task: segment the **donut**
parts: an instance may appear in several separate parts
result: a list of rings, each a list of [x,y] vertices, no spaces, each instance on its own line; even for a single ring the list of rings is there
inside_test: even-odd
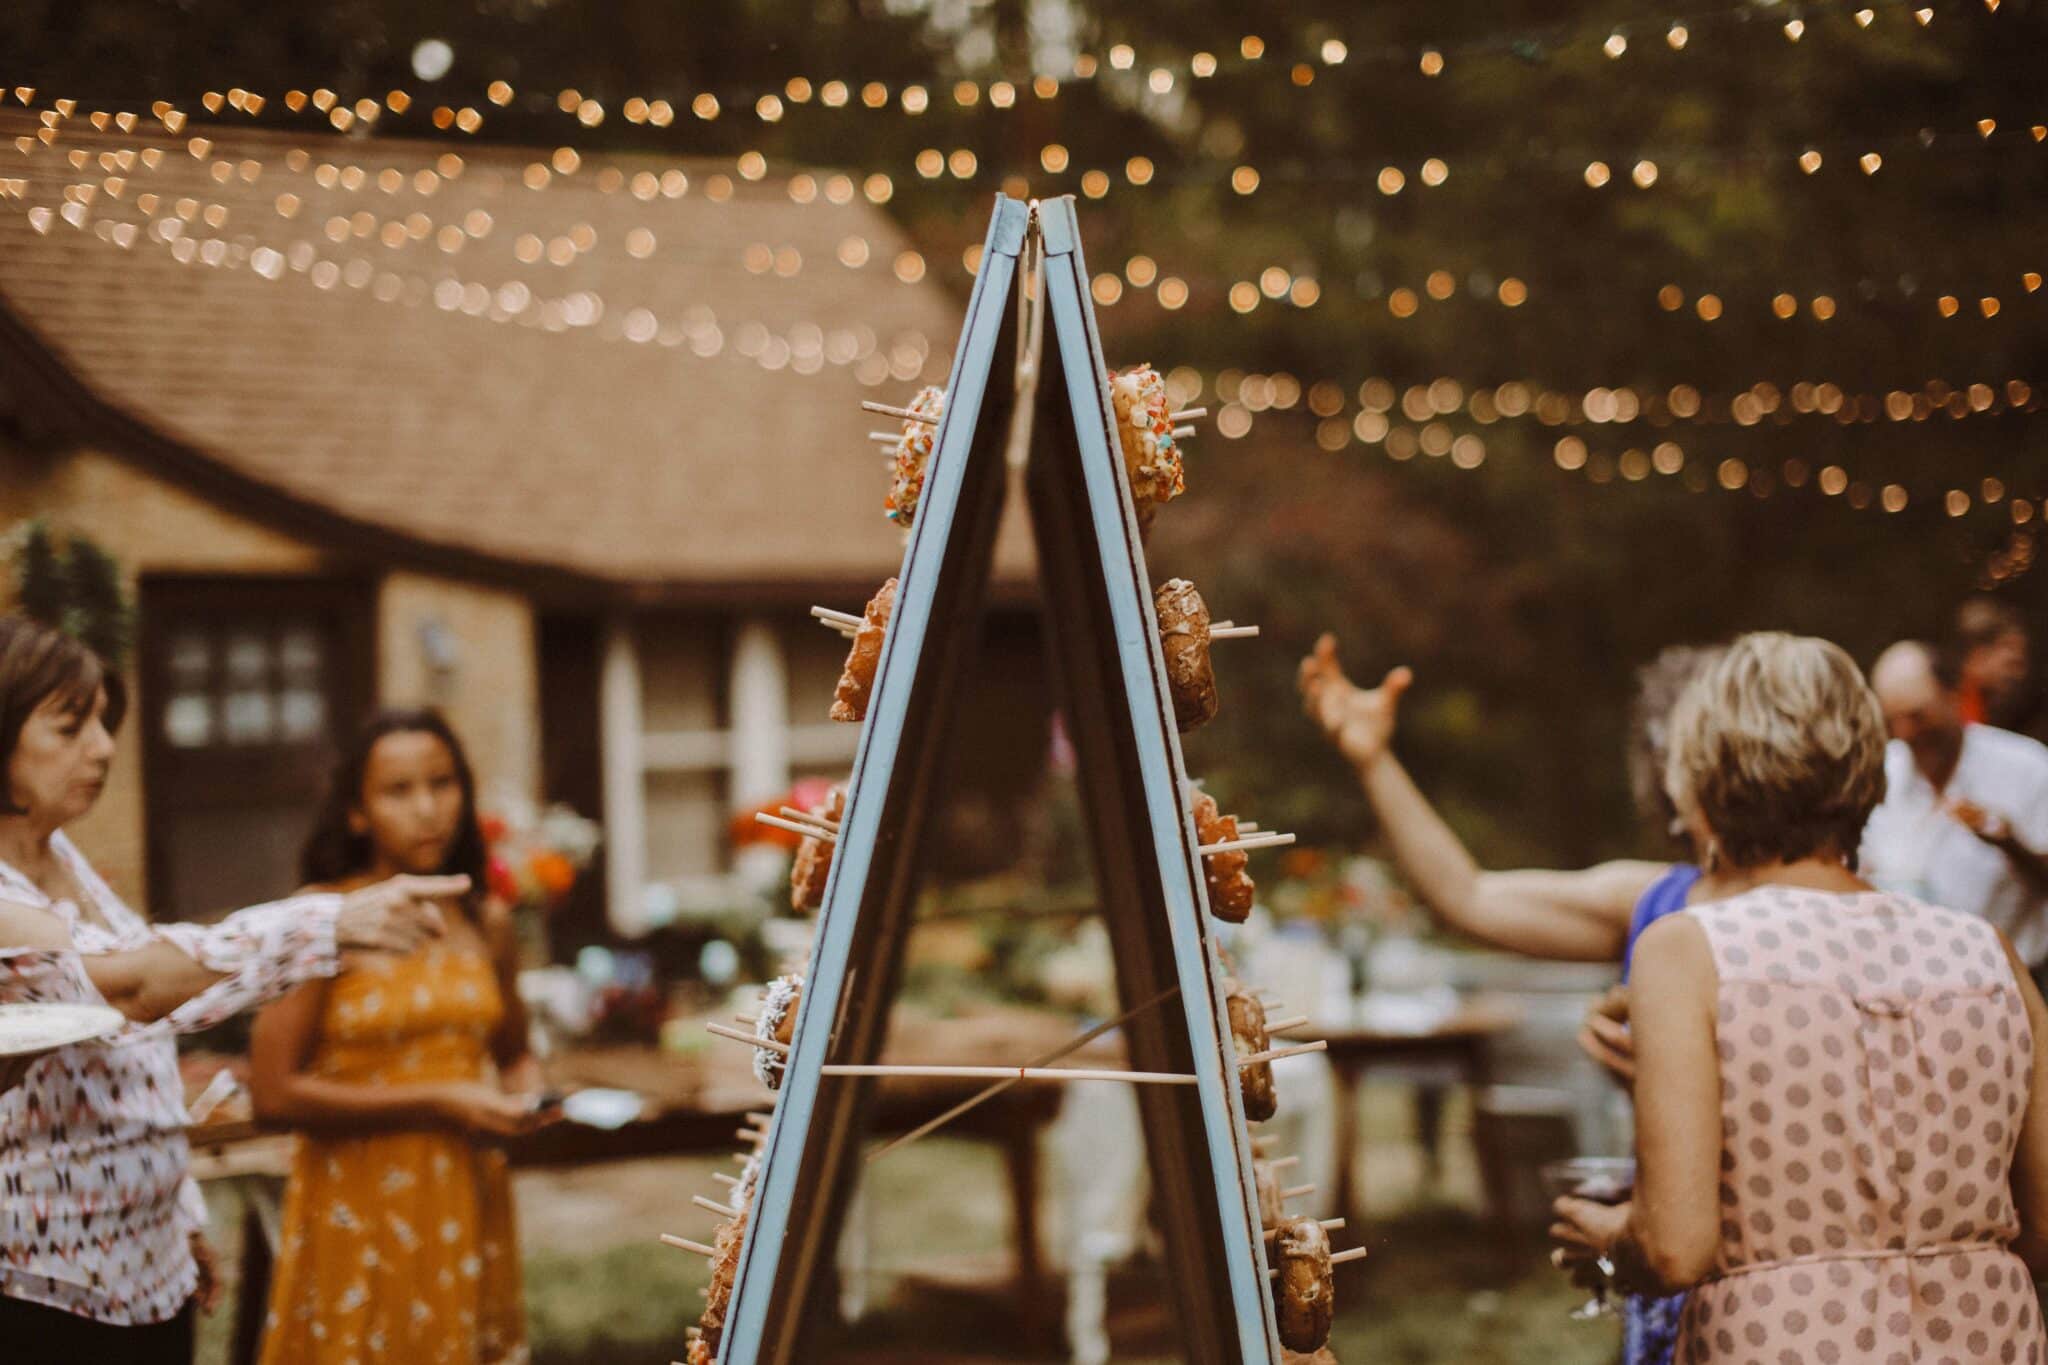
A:
[[[713,1243],[714,1253],[710,1262],[711,1274],[706,1306],[699,1320],[701,1335],[692,1347],[691,1361],[697,1360],[696,1349],[701,1346],[704,1351],[703,1360],[714,1360],[722,1338],[723,1326],[733,1292],[749,1214],[743,1209],[735,1218],[720,1225],[715,1232]]]
[[[1283,1348],[1282,1365],[1339,1365],[1338,1360],[1326,1345],[1311,1353],[1301,1353]]]
[[[1155,606],[1176,722],[1181,733],[1190,732],[1214,718],[1218,709],[1218,698],[1209,657],[1210,614],[1201,596],[1192,583],[1177,577],[1160,586],[1155,593]]]
[[[1233,1040],[1239,1060],[1267,1051],[1270,1045],[1265,1023],[1265,1011],[1257,998],[1238,981],[1231,979],[1226,982],[1226,1004]],[[1247,1121],[1258,1122],[1271,1119],[1278,1110],[1271,1063],[1264,1061],[1238,1068],[1242,1101]]]
[[[701,1334],[696,1340],[692,1341],[685,1359],[684,1365],[715,1365],[715,1361],[711,1354],[710,1347],[706,1345]]]
[[[1119,439],[1139,524],[1148,526],[1159,506],[1185,490],[1181,455],[1172,435],[1171,406],[1163,377],[1147,364],[1109,373],[1108,382],[1117,419]]]
[[[803,985],[802,974],[791,974],[774,979],[765,987],[758,1009],[754,1030],[756,1038],[788,1044],[792,1042]],[[757,1077],[773,1091],[779,1088],[786,1070],[786,1056],[769,1048],[757,1047],[754,1051],[753,1068]]]
[[[830,841],[814,836],[804,836],[798,846],[791,872],[791,907],[799,912],[821,909],[828,880],[835,845]],[[836,824],[843,817],[845,802],[844,787],[833,786],[821,802],[809,812]]]
[[[903,419],[901,433],[892,453],[892,485],[884,505],[885,516],[907,530],[912,525],[920,502],[929,460],[933,451],[938,428],[937,419],[942,416],[946,399],[945,389],[928,385],[919,391],[908,406],[910,411],[930,416],[934,420],[927,422]]]
[[[1234,923],[1242,923],[1247,919],[1256,897],[1256,884],[1248,873],[1248,854],[1241,849],[1204,855],[1203,862],[1211,911],[1219,918]],[[1209,845],[1236,839],[1239,835],[1236,817],[1221,815],[1215,800],[1198,788],[1193,791],[1191,806],[1200,845]]]
[[[829,713],[831,721],[857,724],[865,718],[896,593],[898,579],[891,577],[878,590],[866,605],[862,622],[854,635]]]
[[[1303,1217],[1280,1223],[1275,1240],[1275,1261],[1279,1272],[1274,1289],[1280,1339],[1289,1350],[1314,1353],[1327,1343],[1334,1310],[1333,1273],[1327,1232],[1316,1219]]]

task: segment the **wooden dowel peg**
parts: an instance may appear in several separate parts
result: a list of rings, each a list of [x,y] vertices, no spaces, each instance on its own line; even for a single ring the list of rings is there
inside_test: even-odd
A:
[[[1196,420],[1208,416],[1208,409],[1204,407],[1193,407],[1169,413],[1169,421],[1177,423]]]
[[[1276,1171],[1299,1164],[1301,1157],[1297,1154],[1291,1154],[1271,1160],[1268,1164],[1271,1169]]]
[[[1197,1078],[1191,1074],[1116,1070],[1100,1070],[1027,1067],[1019,1069],[1026,1080],[1089,1081],[1112,1081],[1145,1084],[1194,1085]]]
[[[867,438],[878,443],[894,445],[901,439],[901,432],[896,433],[879,431],[870,431]]]
[[[765,1128],[772,1120],[772,1113],[757,1111],[747,1111],[744,1116],[747,1123],[752,1126]]]
[[[1342,1229],[1345,1225],[1345,1219],[1340,1217],[1317,1220],[1319,1224],[1327,1230],[1335,1230]],[[1277,1237],[1279,1230],[1277,1226],[1265,1229],[1263,1235],[1265,1240],[1271,1241]]]
[[[932,415],[916,412],[909,409],[890,405],[871,400],[863,400],[861,406],[863,410],[897,418],[929,425],[935,425],[938,419]]]
[[[1358,1247],[1331,1254],[1330,1263],[1334,1265],[1346,1263],[1366,1258],[1370,1252],[1364,1247]]]
[[[841,624],[856,628],[862,624],[863,618],[860,616],[819,605],[815,605],[810,608],[810,615],[816,619],[834,624]]]
[[[739,1140],[754,1146],[758,1148],[764,1140],[763,1134],[759,1130],[749,1127],[742,1127],[735,1130],[734,1136]]]
[[[735,1014],[734,1018],[737,1023],[750,1027],[754,1026],[757,1022],[756,1016],[745,1014]]]
[[[927,1135],[1022,1081],[1022,1075],[999,1080],[941,1114],[870,1153],[867,1160],[873,1162],[889,1152]],[[1097,1038],[1123,1025],[1139,1014],[1160,1004],[1178,993],[1178,986],[1169,986],[1150,999],[1113,1018],[1097,1024],[1066,1043],[1034,1059],[1027,1065],[1037,1067],[1048,1066],[1079,1050]]]
[[[1016,1078],[1020,1069],[1015,1067],[892,1064],[827,1064],[821,1068],[823,1075],[845,1077],[906,1077],[983,1079]]]
[[[1327,1050],[1327,1040],[1319,1039],[1311,1042],[1273,1049],[1251,1055],[1239,1060],[1240,1067],[1276,1060],[1284,1057]]]
[[[1296,1015],[1277,1020],[1268,1020],[1265,1026],[1269,1034],[1285,1031],[1305,1025],[1309,1022],[1309,1017],[1305,1015]]]
[[[742,1183],[740,1177],[724,1172],[713,1172],[712,1179],[729,1187],[737,1188]]]
[[[1212,641],[1222,639],[1254,638],[1260,634],[1260,629],[1257,625],[1245,626],[1232,625],[1220,627],[1212,626],[1208,638]]]
[[[716,1257],[716,1250],[708,1245],[688,1239],[664,1233],[660,1238],[661,1242],[666,1245],[698,1254],[708,1258]]]
[[[1171,430],[1171,436],[1177,440],[1187,439],[1197,434],[1197,428],[1192,425],[1175,426]]]
[[[706,1023],[705,1027],[710,1032],[718,1036],[741,1042],[786,1056],[790,1051],[789,1045],[770,1039],[760,1038],[753,1034],[712,1021]]]
[[[1257,835],[1200,846],[1199,853],[1205,857],[1225,852],[1251,850],[1290,845],[1296,842],[1296,836],[1291,833],[1262,833]],[[769,818],[764,816],[756,816],[762,819]]]
[[[836,829],[837,821],[832,818],[785,805],[779,808],[779,813],[787,817],[821,825],[828,829]]]
[[[738,1211],[701,1195],[692,1195],[692,1203],[724,1218],[730,1219],[738,1216]]]
[[[808,837],[814,837],[826,842],[836,842],[836,834],[826,827],[796,822],[763,812],[756,812],[755,818],[759,823]],[[1292,835],[1286,837],[1291,843]]]
[[[1259,832],[1260,826],[1255,822],[1241,820],[1237,823],[1240,834],[1250,834]]]
[[[1315,1192],[1316,1187],[1313,1183],[1292,1187],[1284,1188],[1279,1191],[1279,1198],[1283,1200],[1310,1195]]]

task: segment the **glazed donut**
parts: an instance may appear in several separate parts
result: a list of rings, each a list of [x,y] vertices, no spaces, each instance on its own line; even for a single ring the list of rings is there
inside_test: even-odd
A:
[[[1265,1011],[1257,998],[1238,981],[1231,979],[1226,982],[1226,1003],[1234,1044],[1239,1059],[1265,1052],[1271,1046],[1265,1024]],[[1240,1091],[1246,1118],[1254,1123],[1271,1119],[1278,1108],[1271,1063],[1262,1061],[1249,1066],[1239,1065]]]
[[[828,879],[835,845],[830,841],[813,836],[804,836],[799,844],[791,870],[791,907],[798,912],[811,911],[821,908]],[[844,816],[845,792],[842,786],[833,786],[820,804],[812,808],[810,813],[835,824]]]
[[[937,419],[942,416],[946,398],[945,389],[928,385],[919,391],[908,406],[910,411],[928,415],[934,420],[927,423],[904,418],[901,433],[892,453],[892,487],[884,503],[885,516],[907,530],[913,523],[923,490],[928,462],[933,451],[938,428]]]
[[[765,987],[758,1009],[754,1031],[757,1038],[788,1044],[792,1042],[804,982],[801,974],[793,973],[774,979]],[[755,1047],[753,1067],[757,1077],[773,1091],[779,1088],[786,1070],[786,1056],[768,1048]]]
[[[1282,1365],[1339,1365],[1338,1361],[1327,1345],[1311,1353],[1301,1353],[1283,1348]]]
[[[748,1221],[748,1213],[743,1209],[735,1218],[718,1226],[713,1241],[714,1253],[710,1261],[711,1275],[706,1306],[699,1320],[701,1335],[692,1347],[691,1361],[697,1360],[696,1347],[703,1347],[705,1360],[715,1360],[717,1349],[721,1343],[723,1326],[735,1285],[737,1270]]]
[[[1327,1232],[1316,1219],[1303,1217],[1281,1222],[1275,1240],[1275,1261],[1279,1272],[1274,1288],[1280,1339],[1288,1349],[1301,1352],[1316,1352],[1327,1343],[1334,1310],[1333,1270]]]
[[[865,718],[896,593],[898,579],[891,577],[877,591],[866,606],[862,622],[853,638],[848,656],[836,688],[829,716],[835,722],[858,723]]]
[[[1172,435],[1171,407],[1163,377],[1149,366],[1141,365],[1109,373],[1109,387],[1118,425],[1119,439],[1140,526],[1149,525],[1158,506],[1185,490],[1181,455]]]
[[[717,1365],[701,1334],[697,1339],[691,1342],[683,1365]]]
[[[1209,657],[1210,614],[1201,596],[1192,583],[1177,577],[1160,586],[1155,593],[1155,606],[1176,722],[1180,732],[1188,732],[1214,718],[1218,709],[1218,698]]]
[[[1248,873],[1248,854],[1241,849],[1204,855],[1203,862],[1211,912],[1219,918],[1234,923],[1242,923],[1247,919],[1256,897],[1256,884]],[[1191,804],[1199,842],[1208,845],[1236,839],[1239,833],[1235,817],[1221,815],[1215,800],[1196,787]]]

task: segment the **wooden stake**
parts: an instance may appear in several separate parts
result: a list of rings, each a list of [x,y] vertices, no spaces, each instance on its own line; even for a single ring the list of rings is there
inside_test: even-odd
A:
[[[1260,826],[1255,822],[1240,820],[1238,823],[1238,828],[1241,835],[1246,834],[1250,834],[1259,832]]]
[[[757,1022],[756,1016],[745,1014],[737,1014],[733,1017],[737,1023],[750,1027],[754,1026]]]
[[[1169,413],[1169,421],[1177,423],[1191,421],[1208,416],[1208,409],[1204,407],[1194,407]]]
[[[897,407],[871,400],[863,400],[861,404],[862,410],[928,425],[936,425],[938,418],[927,414],[915,412],[907,408]]]
[[[1309,1022],[1309,1017],[1305,1015],[1295,1015],[1278,1021],[1269,1020],[1266,1024],[1266,1028],[1269,1034],[1285,1031],[1305,1025]]]
[[[715,1035],[772,1051],[784,1056],[789,1054],[791,1047],[776,1040],[759,1038],[755,1035],[712,1021],[705,1024],[706,1029]]]
[[[1313,1194],[1317,1187],[1313,1184],[1306,1184],[1300,1186],[1285,1188],[1279,1191],[1279,1199],[1284,1200]]]
[[[758,1148],[765,1139],[763,1135],[759,1130],[749,1127],[742,1127],[735,1130],[734,1136],[739,1140],[754,1146]]]
[[[711,1175],[714,1180],[731,1187],[737,1188],[742,1183],[740,1177],[724,1172],[715,1172]]]
[[[889,1152],[927,1135],[1022,1081],[1022,1075],[1000,1080],[934,1118],[872,1152],[867,1159],[871,1163]],[[1114,1018],[1098,1024],[1057,1048],[1034,1059],[1029,1065],[1035,1067],[1048,1066],[1079,1050],[1097,1038],[1121,1026],[1139,1014],[1164,1002],[1178,992],[1178,986],[1171,986],[1150,999]]]
[[[757,1111],[747,1111],[744,1116],[748,1124],[764,1128],[769,1125],[772,1120],[772,1113]]]
[[[1260,629],[1257,625],[1247,626],[1233,626],[1211,627],[1208,638],[1212,641],[1223,639],[1254,638],[1260,634]]]
[[[1301,1157],[1297,1154],[1292,1154],[1274,1159],[1268,1162],[1270,1168],[1275,1171],[1299,1164]]]
[[[779,808],[779,813],[789,818],[802,820],[821,825],[829,829],[836,829],[838,823],[830,817],[784,805]]]
[[[729,1219],[738,1217],[738,1211],[701,1195],[692,1195],[692,1202],[698,1206],[725,1218]]]
[[[814,604],[810,609],[811,617],[833,624],[857,628],[863,623],[863,617]]]
[[[760,823],[804,836],[817,838],[827,843],[836,842],[836,834],[823,826],[803,824],[763,812],[756,812],[755,819]],[[1289,835],[1286,840],[1292,843],[1293,836]]]
[[[1256,835],[1200,846],[1199,853],[1204,857],[1226,852],[1251,850],[1289,845],[1296,843],[1296,836],[1291,833],[1263,833]],[[765,820],[766,816],[756,816]]]
[[[901,432],[896,433],[877,431],[870,431],[867,437],[872,441],[892,445],[896,444],[901,438]]]
[[[1190,438],[1197,434],[1197,428],[1191,425],[1173,427],[1170,434],[1174,439],[1179,440]]]
[[[1240,1068],[1289,1056],[1326,1050],[1328,1045],[1326,1039],[1319,1039],[1311,1042],[1264,1051],[1239,1060]]]
[[[1342,1229],[1345,1225],[1345,1219],[1340,1217],[1317,1220],[1327,1230],[1335,1230]],[[1279,1230],[1277,1226],[1264,1229],[1264,1239],[1270,1241],[1276,1238]]]
[[[1330,1260],[1332,1265],[1342,1264],[1366,1258],[1369,1254],[1368,1249],[1364,1247],[1356,1247],[1332,1254]]]
[[[712,1246],[664,1233],[659,1237],[663,1244],[711,1258],[716,1256],[716,1251]]]

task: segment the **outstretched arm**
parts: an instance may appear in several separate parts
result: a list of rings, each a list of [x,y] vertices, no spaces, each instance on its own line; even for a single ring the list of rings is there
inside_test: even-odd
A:
[[[1335,638],[1325,634],[1300,669],[1300,685],[1308,712],[1356,771],[1401,874],[1431,911],[1446,925],[1489,944],[1529,956],[1551,959],[1613,962],[1621,957],[1634,904],[1664,866],[1653,862],[1616,861],[1579,871],[1490,871],[1482,869],[1407,774],[1390,749],[1400,698],[1412,682],[1410,669],[1395,668],[1376,689],[1360,689],[1345,676],[1337,660]]]

